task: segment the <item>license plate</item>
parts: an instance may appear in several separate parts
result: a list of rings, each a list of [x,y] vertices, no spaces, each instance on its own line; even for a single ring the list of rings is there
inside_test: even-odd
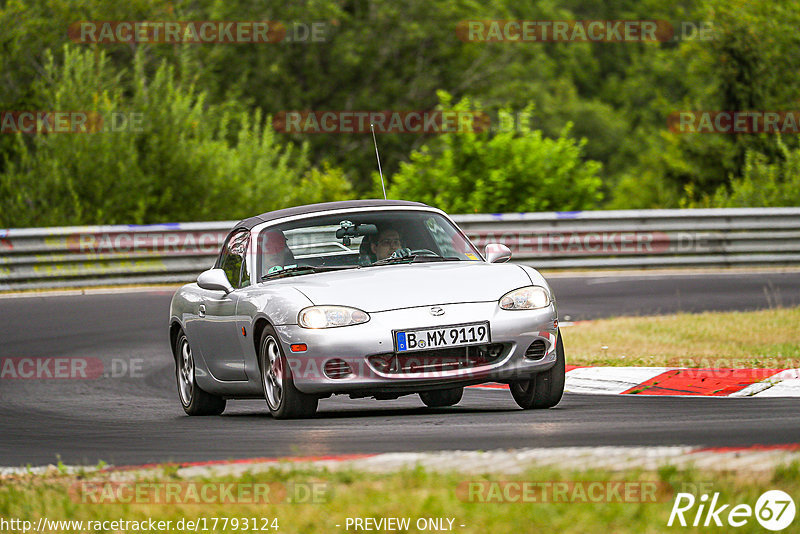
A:
[[[409,352],[413,351],[484,344],[490,343],[489,322],[482,322],[431,328],[395,331],[395,343],[397,352]]]

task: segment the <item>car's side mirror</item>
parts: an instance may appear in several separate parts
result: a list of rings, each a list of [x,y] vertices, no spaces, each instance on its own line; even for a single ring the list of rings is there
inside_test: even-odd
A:
[[[196,280],[199,287],[207,290],[218,291],[222,291],[226,294],[231,293],[234,289],[228,280],[224,270],[217,268],[212,268],[201,273]]]
[[[485,246],[484,254],[488,263],[502,263],[506,262],[511,258],[512,254],[511,250],[505,245],[497,243],[490,243]]]

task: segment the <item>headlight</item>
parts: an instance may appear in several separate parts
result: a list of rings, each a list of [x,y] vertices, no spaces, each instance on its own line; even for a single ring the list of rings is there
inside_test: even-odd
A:
[[[502,309],[509,310],[523,310],[543,308],[549,305],[550,299],[547,290],[539,286],[529,286],[514,290],[506,294],[500,299],[499,304]]]
[[[369,321],[369,315],[365,312],[361,310],[353,308],[337,306],[313,306],[301,310],[298,316],[298,324],[303,327],[316,329],[346,326],[360,324]]]

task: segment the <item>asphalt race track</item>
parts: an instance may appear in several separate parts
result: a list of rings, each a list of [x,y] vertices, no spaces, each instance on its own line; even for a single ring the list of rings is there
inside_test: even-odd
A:
[[[166,461],[197,461],[236,458],[432,450],[604,445],[675,445],[740,446],[759,444],[800,443],[800,412],[796,399],[679,398],[567,395],[556,409],[529,412],[519,411],[507,391],[469,390],[456,408],[427,410],[415,395],[392,401],[352,400],[344,397],[322,400],[316,419],[277,422],[270,417],[263,401],[231,401],[222,417],[191,418],[184,415],[178,403],[173,368],[167,342],[166,320],[172,291],[147,292],[0,299],[0,357],[80,357],[102,359],[105,370],[120,375],[87,380],[0,379],[0,466],[53,464],[59,456],[67,464],[94,464],[100,460],[119,465]],[[615,315],[671,313],[676,311],[737,310],[800,305],[800,272],[783,273],[552,278],[561,317],[576,320]]]

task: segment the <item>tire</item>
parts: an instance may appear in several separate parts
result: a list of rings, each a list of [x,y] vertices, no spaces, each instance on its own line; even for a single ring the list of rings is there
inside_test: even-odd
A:
[[[524,409],[546,409],[558,405],[563,395],[565,380],[565,355],[561,335],[559,330],[556,346],[556,361],[553,367],[546,371],[539,373],[529,380],[518,381],[510,383],[510,391],[517,404]]]
[[[195,366],[191,348],[184,331],[180,329],[176,342],[175,350],[176,366],[176,376],[178,388],[179,400],[186,414],[192,416],[221,415],[226,407],[226,399],[207,393],[198,386],[195,379]]]
[[[266,402],[270,412],[275,419],[286,419],[311,417],[315,414],[319,400],[316,396],[304,394],[295,388],[290,369],[280,344],[277,334],[271,326],[267,324],[262,334],[259,346],[259,359],[262,385]]]
[[[429,407],[443,407],[455,405],[462,399],[464,389],[461,387],[443,390],[437,390],[421,392],[419,394],[420,398],[425,405]]]

